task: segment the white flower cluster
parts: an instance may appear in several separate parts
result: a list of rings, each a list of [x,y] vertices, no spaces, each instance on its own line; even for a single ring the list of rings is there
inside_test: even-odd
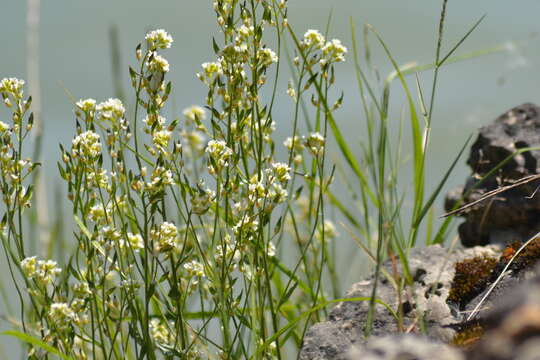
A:
[[[291,179],[290,172],[291,170],[288,164],[279,162],[277,163],[272,163],[271,165],[271,169],[267,169],[267,173],[270,179],[276,178],[279,182],[285,183],[289,180]]]
[[[283,144],[289,151],[293,150],[299,152],[303,150],[304,146],[299,136],[294,136],[294,139],[293,137],[289,137],[285,140]]]
[[[205,111],[202,107],[194,105],[185,109],[184,108],[183,114],[187,121],[198,123],[206,119],[206,113]]]
[[[257,56],[259,60],[262,64],[266,66],[270,66],[272,63],[276,63],[278,61],[278,57],[273,50],[272,50],[268,48],[262,48],[264,49],[260,49],[257,53]]]
[[[153,50],[158,49],[163,49],[170,48],[173,42],[173,38],[166,31],[162,29],[157,29],[150,32],[146,34],[145,39],[148,45],[148,48]]]
[[[78,322],[78,317],[74,310],[66,303],[52,303],[49,310],[48,314],[50,318],[55,325],[60,328],[68,326],[73,322]]]
[[[174,249],[178,246],[178,230],[176,226],[172,223],[168,222],[163,222],[159,228],[151,231],[151,236],[155,242],[155,250],[159,252],[167,252]]]
[[[321,225],[319,226],[319,230],[317,234],[316,235],[317,239],[322,240],[323,234],[324,236],[325,241],[336,238],[339,235],[333,222],[329,220],[325,220],[324,223],[324,232],[323,230],[323,226]]]
[[[322,66],[345,61],[345,55],[348,51],[346,47],[342,45],[341,40],[335,39],[326,42],[325,37],[317,30],[309,29],[304,35],[302,42],[302,46],[310,52],[312,50],[321,50],[321,57],[319,61],[320,65]],[[298,64],[300,60],[296,59],[294,63]]]
[[[193,260],[189,262],[188,262],[183,265],[184,268],[187,272],[190,277],[203,277],[205,276],[204,267],[200,262]]]
[[[169,72],[170,67],[168,62],[165,58],[160,55],[154,54],[152,54],[146,64],[146,65],[150,72],[157,73],[165,73]]]
[[[158,29],[147,33],[145,37],[147,45],[147,52],[144,58],[145,64],[144,62],[145,68],[142,74],[138,75],[142,78],[142,86],[148,94],[155,107],[162,108],[165,102],[160,100],[162,95],[159,93],[165,91],[164,80],[165,75],[170,69],[169,63],[165,58],[158,54],[158,49],[166,49],[170,48],[173,41],[172,37],[163,29]],[[142,58],[142,53],[139,48],[137,51],[137,57],[140,61]],[[136,82],[135,75],[132,74],[132,81],[134,85]],[[148,107],[149,103],[145,105]]]
[[[326,43],[326,45],[322,48],[322,52],[325,58],[321,59],[321,64],[331,63],[338,62],[344,62],[345,58],[344,56],[348,51],[346,47],[342,45],[341,41],[337,39],[334,39]]]
[[[2,134],[8,130],[10,129],[9,125],[1,121],[0,122],[0,134]]]
[[[233,151],[228,147],[225,141],[219,140],[210,140],[206,148],[206,153],[208,153],[210,160],[209,170],[211,174],[218,174],[222,169],[228,165],[229,158],[233,155]]]
[[[169,326],[165,325],[163,322],[158,319],[152,319],[150,323],[150,335],[158,345],[165,346],[171,346],[174,342],[174,338],[169,330]]]
[[[313,46],[313,47],[317,49],[321,49],[324,46],[325,42],[325,38],[318,30],[310,29],[304,34],[304,37],[302,41],[302,45],[308,48]]]
[[[87,179],[88,185],[98,188],[106,189],[109,185],[109,178],[107,174],[107,170],[102,168],[101,168],[96,171],[88,169],[87,174]]]
[[[201,66],[204,71],[197,73],[197,78],[207,85],[210,85],[224,73],[223,68],[223,60],[222,56],[215,62],[204,62]]]
[[[223,264],[228,264],[232,272],[236,267],[236,263],[241,259],[241,254],[246,252],[245,246],[241,242],[233,243],[231,236],[229,234],[225,234],[221,244],[217,244],[215,251],[214,258],[216,264],[220,269]]]
[[[37,260],[37,256],[31,256],[33,257],[28,257],[21,261],[21,268],[25,276],[30,280],[34,280],[40,285],[46,286],[53,284],[56,277],[61,271],[61,269],[57,267],[57,262],[50,260]]]
[[[164,129],[164,130],[157,131],[152,134],[152,140],[154,144],[161,152],[165,153],[170,141],[172,134],[172,132],[168,130]]]
[[[8,95],[12,95],[15,99],[21,99],[23,96],[23,88],[26,81],[15,78],[5,78],[0,81],[0,91],[4,96]],[[9,106],[11,104],[7,103],[5,104]]]
[[[319,133],[317,132],[313,132],[315,133],[311,133],[304,141],[304,144],[313,155],[317,156],[322,155],[323,151],[324,151],[325,141],[324,137]]]
[[[163,190],[166,185],[170,185],[174,183],[173,174],[170,169],[160,166],[158,166],[152,171],[151,180],[147,185],[148,190],[152,192],[157,192]]]
[[[81,282],[72,286],[73,292],[75,297],[80,299],[84,299],[92,295],[89,285],[87,282]]]
[[[259,223],[255,216],[251,217],[245,216],[239,220],[235,226],[233,226],[233,231],[237,238],[251,238],[258,231],[259,227]]]
[[[293,139],[293,137],[289,137],[285,140],[283,144],[287,149],[293,153],[293,160],[296,165],[300,164],[303,158],[302,153],[304,149],[305,148],[302,140],[299,136],[295,135]]]
[[[100,116],[102,120],[106,120],[113,121],[119,120],[123,118],[126,110],[120,99],[110,98],[108,100],[101,103],[97,105],[96,109],[100,112]]]
[[[112,226],[106,226],[102,228],[101,228],[100,232],[103,240],[107,240],[106,244],[108,248],[112,247],[116,241],[119,241],[121,237],[121,233],[118,231],[116,227]]]
[[[92,159],[98,157],[101,153],[102,148],[99,135],[89,129],[88,131],[82,133],[72,140],[72,152],[74,157],[79,157]]]
[[[89,99],[82,99],[77,102],[76,105],[79,109],[88,114],[92,117],[96,109],[96,100],[91,98],[87,98]]]
[[[144,249],[144,241],[141,235],[139,234],[134,234],[128,231],[127,235],[128,243],[132,250],[136,252],[142,249]]]
[[[162,128],[166,121],[166,119],[162,116],[161,115],[149,114],[143,120],[144,124],[150,128],[154,127],[158,128]]]

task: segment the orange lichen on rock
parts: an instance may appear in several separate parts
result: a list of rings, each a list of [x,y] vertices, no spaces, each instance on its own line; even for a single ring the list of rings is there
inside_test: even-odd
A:
[[[511,265],[511,269],[515,271],[519,271],[529,267],[537,263],[540,259],[540,238],[536,238],[523,249],[516,257]],[[522,245],[523,243],[519,242],[515,242],[504,249],[501,259],[504,264],[507,264]]]

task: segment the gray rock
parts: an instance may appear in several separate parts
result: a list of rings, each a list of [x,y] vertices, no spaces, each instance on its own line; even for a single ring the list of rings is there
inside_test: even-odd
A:
[[[509,159],[518,149],[540,146],[540,107],[527,103],[512,109],[498,118],[492,123],[481,128],[478,136],[471,149],[468,164],[472,171],[463,188],[454,190],[448,194],[445,203],[446,210],[450,211],[462,197],[465,204],[473,202],[489,191],[511,184],[525,176],[538,174],[540,166],[540,150],[527,151]],[[464,246],[484,245],[491,243],[522,241],[540,230],[540,192],[530,199],[540,184],[540,181],[534,181],[497,195],[470,208],[461,214],[466,220],[459,227],[459,235]],[[509,160],[494,175],[479,184],[479,180],[504,161]]]
[[[505,294],[500,299],[491,310],[484,315],[484,325],[486,332],[482,339],[467,355],[467,360],[482,360],[486,359],[499,360],[540,360],[540,268],[536,268],[535,277]]]
[[[446,326],[460,322],[463,317],[446,303],[455,271],[454,267],[456,262],[479,256],[498,256],[498,248],[494,246],[460,249],[451,253],[446,249],[439,245],[411,250],[409,268],[414,279],[413,287],[399,296],[393,284],[381,274],[378,284],[377,298],[394,309],[398,308],[400,300],[404,311],[404,323],[400,330],[394,316],[382,305],[376,304],[372,334],[375,337],[402,332],[406,329],[419,332],[417,321],[419,313],[423,315],[427,332],[432,339],[445,342],[451,341],[456,331]],[[365,327],[369,304],[367,301],[351,301],[341,303],[332,310],[327,321],[314,325],[306,334],[300,356],[301,360],[319,360],[328,359],[345,360],[352,346],[362,346],[366,342],[363,333]],[[367,280],[355,283],[347,294],[347,298],[370,297],[374,280],[373,276]],[[387,274],[392,274],[391,262],[382,265]]]
[[[458,350],[449,346],[415,334],[399,334],[370,339],[366,345],[352,348],[348,355],[348,360],[450,360],[465,360],[464,355]]]

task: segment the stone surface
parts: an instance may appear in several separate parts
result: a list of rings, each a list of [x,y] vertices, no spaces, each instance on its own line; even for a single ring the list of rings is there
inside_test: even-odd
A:
[[[449,342],[455,334],[455,330],[446,326],[462,321],[462,315],[450,307],[446,302],[454,275],[454,265],[458,261],[479,256],[498,256],[498,248],[493,246],[462,249],[451,252],[437,245],[431,247],[412,250],[409,261],[409,267],[415,281],[412,289],[398,296],[393,284],[382,274],[378,283],[377,298],[396,310],[401,301],[405,314],[402,331],[418,332],[417,316],[418,312],[423,312],[428,333],[433,340]],[[346,360],[349,351],[353,345],[358,347],[366,344],[363,333],[369,305],[366,301],[341,302],[330,313],[328,321],[317,324],[308,330],[300,356],[301,360],[321,360],[325,359]],[[372,336],[382,336],[399,332],[397,321],[383,305],[377,304]],[[374,277],[354,284],[347,294],[347,298],[370,297],[374,279]],[[392,263],[387,261],[383,267],[387,274],[392,274]]]
[[[370,339],[365,345],[352,348],[348,355],[348,360],[451,360],[465,360],[464,355],[458,350],[452,347],[415,334],[400,334],[398,335],[392,335]]]
[[[344,360],[365,359],[369,360],[446,359],[540,360],[540,270],[531,267],[538,255],[529,255],[527,267],[519,265],[520,259],[516,260],[480,307],[474,321],[468,323],[467,318],[502,271],[506,263],[500,260],[491,274],[483,277],[479,287],[477,282],[467,297],[460,297],[456,304],[447,300],[454,279],[456,262],[479,257],[473,261],[460,264],[461,268],[472,266],[473,272],[482,273],[478,261],[487,261],[484,256],[499,259],[503,245],[524,241],[540,231],[540,191],[536,192],[540,184],[539,179],[496,195],[469,208],[461,214],[465,219],[458,229],[464,248],[451,252],[439,246],[412,250],[409,259],[409,269],[414,281],[413,285],[399,294],[393,282],[402,272],[400,260],[386,262],[377,284],[377,298],[393,309],[403,308],[403,322],[400,326],[389,310],[381,304],[376,305],[372,332],[368,342],[363,336],[369,307],[368,301],[351,301],[340,303],[330,313],[327,321],[315,325],[308,330],[300,355],[300,360]],[[514,183],[524,177],[537,174],[540,170],[540,150],[527,151],[510,157],[520,149],[540,146],[540,108],[532,104],[523,104],[502,115],[491,124],[480,129],[479,135],[471,149],[468,163],[472,171],[464,186],[449,193],[444,206],[449,211],[461,200],[465,203],[471,203],[491,191]],[[374,276],[353,285],[347,294],[347,298],[370,298],[375,280]],[[462,332],[457,339],[464,340],[461,344],[471,344],[481,336],[481,340],[467,351],[462,352],[443,343],[450,343],[459,330],[471,329],[471,333]],[[479,181],[505,160],[505,164],[489,178]],[[421,322],[429,338],[419,336]],[[475,327],[486,330],[484,335],[472,332]],[[503,257],[512,256],[511,248],[506,248]],[[519,289],[515,285],[525,282]]]
[[[498,118],[492,123],[481,128],[478,136],[471,148],[468,164],[472,171],[464,186],[449,193],[445,203],[446,210],[450,211],[459,199],[463,198],[464,203],[473,202],[489,191],[511,184],[525,176],[537,174],[540,168],[540,150],[526,151],[509,159],[509,157],[521,148],[540,147],[540,107],[527,103],[512,109]],[[540,192],[534,193],[540,184],[538,180],[499,194],[468,209],[461,214],[466,219],[459,227],[459,235],[464,246],[484,245],[491,243],[522,241],[540,231]],[[479,183],[480,179],[505,160],[509,160],[494,175]]]
[[[528,281],[499,298],[494,307],[484,317],[484,324],[486,331],[480,342],[467,353],[467,360],[482,360],[486,359],[499,360],[540,360],[540,268],[536,268],[534,279]]]

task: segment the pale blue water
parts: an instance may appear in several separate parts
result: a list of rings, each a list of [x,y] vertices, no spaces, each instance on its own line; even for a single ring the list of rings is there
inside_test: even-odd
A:
[[[213,59],[211,36],[217,36],[211,1],[195,0],[165,0],[153,1],[131,0],[98,0],[88,1],[56,0],[42,2],[40,38],[40,63],[43,117],[45,126],[44,165],[49,183],[56,181],[56,160],[58,153],[58,142],[68,143],[74,128],[72,109],[66,90],[77,99],[91,97],[103,100],[113,95],[108,31],[112,24],[119,28],[123,66],[134,63],[133,50],[148,29],[165,28],[175,37],[174,47],[165,54],[171,64],[170,78],[174,83],[174,100],[177,111],[192,104],[202,104],[206,88],[194,77],[201,63]],[[499,0],[449,1],[445,38],[445,49],[449,49],[481,15],[487,14],[485,21],[463,46],[461,52],[475,50],[519,40],[521,46],[512,51],[449,66],[441,73],[432,141],[433,149],[429,159],[433,177],[428,179],[432,185],[438,180],[467,136],[477,128],[513,106],[528,101],[540,103],[540,40],[538,36],[540,4],[537,0],[521,0],[517,2]],[[385,39],[400,64],[415,60],[424,63],[433,61],[441,1],[427,0],[333,0],[290,0],[289,20],[299,34],[310,28],[324,29],[329,12],[333,9],[332,36],[339,38],[351,49],[349,17],[360,25],[368,22],[374,25]],[[25,78],[26,5],[24,0],[3,0],[0,9],[0,77],[13,76]],[[364,131],[351,60],[338,67],[337,87],[346,93],[344,108],[336,114],[350,143],[358,142]],[[291,103],[283,96],[283,106],[278,106],[277,113],[284,123],[277,136],[285,137],[289,128]],[[392,69],[373,38],[374,60],[383,75]],[[448,188],[462,183],[468,169],[461,164],[450,181]],[[426,88],[430,83],[430,75],[422,74],[421,79]],[[399,87],[395,87],[393,97],[402,97]],[[342,240],[346,247],[355,246],[350,240]],[[127,69],[122,76],[128,90]],[[399,115],[400,106],[398,101],[394,115]]]

